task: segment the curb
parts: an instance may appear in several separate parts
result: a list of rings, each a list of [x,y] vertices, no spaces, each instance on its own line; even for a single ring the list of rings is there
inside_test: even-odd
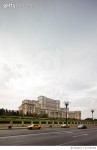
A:
[[[8,130],[21,129],[27,129],[27,127],[13,127],[11,128],[0,128],[0,130]]]

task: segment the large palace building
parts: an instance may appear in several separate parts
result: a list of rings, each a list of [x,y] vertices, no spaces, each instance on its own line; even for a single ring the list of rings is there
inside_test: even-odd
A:
[[[66,109],[65,107],[63,108],[60,107],[60,102],[59,100],[55,100],[48,98],[44,96],[39,96],[37,100],[23,100],[21,106],[19,108],[19,112],[21,112],[26,115],[27,114],[34,114],[32,113],[41,114],[48,114],[48,117],[53,118],[66,118]],[[67,114],[68,118],[70,118],[81,119],[81,111],[69,111],[69,108],[67,108]]]

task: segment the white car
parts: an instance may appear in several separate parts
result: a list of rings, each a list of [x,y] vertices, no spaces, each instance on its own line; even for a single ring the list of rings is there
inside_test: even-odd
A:
[[[61,128],[68,128],[71,127],[67,124],[63,124],[62,123]]]
[[[87,129],[87,126],[83,124],[82,124],[78,126],[78,129]]]

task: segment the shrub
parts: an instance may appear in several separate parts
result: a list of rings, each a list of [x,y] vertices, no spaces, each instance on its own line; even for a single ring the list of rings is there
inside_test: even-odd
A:
[[[13,124],[21,124],[23,122],[20,120],[15,120],[17,121],[13,121]]]
[[[58,122],[54,122],[54,124],[58,124]]]
[[[41,122],[41,124],[46,124],[46,122]]]
[[[39,124],[39,122],[33,122],[33,124]]]
[[[52,122],[48,122],[48,124],[52,124]]]
[[[6,124],[10,123],[10,120],[0,120],[0,124]]]

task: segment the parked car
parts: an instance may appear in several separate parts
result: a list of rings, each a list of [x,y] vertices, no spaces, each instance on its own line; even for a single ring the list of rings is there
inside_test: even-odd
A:
[[[87,129],[87,126],[84,124],[82,124],[78,126],[78,129]]]
[[[41,129],[41,126],[38,124],[30,124],[32,125],[28,126],[28,129]]]
[[[71,127],[67,124],[63,124],[62,123],[61,128],[68,128]]]

